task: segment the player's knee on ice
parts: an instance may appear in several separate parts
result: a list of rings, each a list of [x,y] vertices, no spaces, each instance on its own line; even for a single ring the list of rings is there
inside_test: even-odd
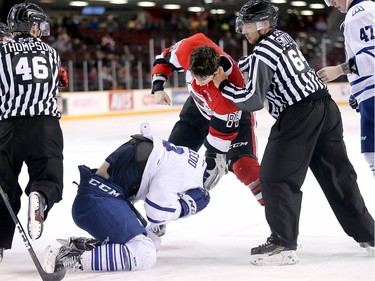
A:
[[[129,251],[130,263],[131,268],[129,270],[133,271],[138,270],[143,270],[151,268],[156,262],[157,254],[156,248],[154,242],[148,237],[144,235],[138,235],[125,244]]]

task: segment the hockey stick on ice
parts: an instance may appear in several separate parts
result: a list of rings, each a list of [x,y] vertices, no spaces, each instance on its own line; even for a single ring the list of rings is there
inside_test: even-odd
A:
[[[27,237],[25,232],[18,218],[15,214],[9,202],[8,196],[5,193],[0,184],[0,193],[3,200],[15,224],[17,229],[21,235],[23,241],[36,267],[43,281],[59,281],[63,279],[65,275],[66,271],[65,267],[60,270],[53,273],[48,273],[44,271],[37,257],[35,252],[32,247],[28,238]]]

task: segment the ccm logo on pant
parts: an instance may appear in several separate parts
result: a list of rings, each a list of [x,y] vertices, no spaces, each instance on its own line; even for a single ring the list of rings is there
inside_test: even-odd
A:
[[[121,195],[120,193],[116,191],[112,188],[99,181],[95,179],[90,179],[89,184],[96,187],[109,194],[110,195],[117,197]]]

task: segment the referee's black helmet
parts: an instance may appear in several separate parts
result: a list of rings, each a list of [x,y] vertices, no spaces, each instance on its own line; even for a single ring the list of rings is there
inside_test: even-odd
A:
[[[272,4],[269,0],[250,0],[242,6],[239,12],[239,18],[245,23],[256,22],[260,22],[265,20],[269,21],[271,27],[276,27],[279,14],[278,13],[278,8]]]
[[[48,36],[50,31],[47,14],[46,15],[41,7],[35,4],[31,3],[21,3],[13,6],[10,10],[8,14],[7,22],[11,32],[30,32],[31,28],[34,24],[38,24],[38,26],[41,31],[43,36]]]

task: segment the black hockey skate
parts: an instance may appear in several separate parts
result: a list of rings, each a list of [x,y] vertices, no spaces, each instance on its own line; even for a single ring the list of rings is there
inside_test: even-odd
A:
[[[81,262],[81,256],[84,251],[82,250],[73,249],[68,247],[63,246],[59,248],[51,247],[53,246],[48,246],[45,252],[43,264],[44,270],[49,273],[52,273],[60,270],[64,268],[68,272],[74,272],[78,270],[83,270]]]
[[[94,238],[80,237],[71,237],[67,239],[57,239],[58,242],[62,245],[73,249],[85,251],[89,251],[95,248],[96,247],[101,245],[100,241]]]
[[[289,248],[282,245],[276,235],[271,235],[267,240],[265,244],[260,245],[257,247],[251,249],[251,258],[250,263],[254,265],[291,265],[295,264],[299,262],[299,260],[296,254],[296,249]]]
[[[359,242],[360,247],[364,248],[370,255],[375,255],[374,241],[370,241],[368,242]]]

